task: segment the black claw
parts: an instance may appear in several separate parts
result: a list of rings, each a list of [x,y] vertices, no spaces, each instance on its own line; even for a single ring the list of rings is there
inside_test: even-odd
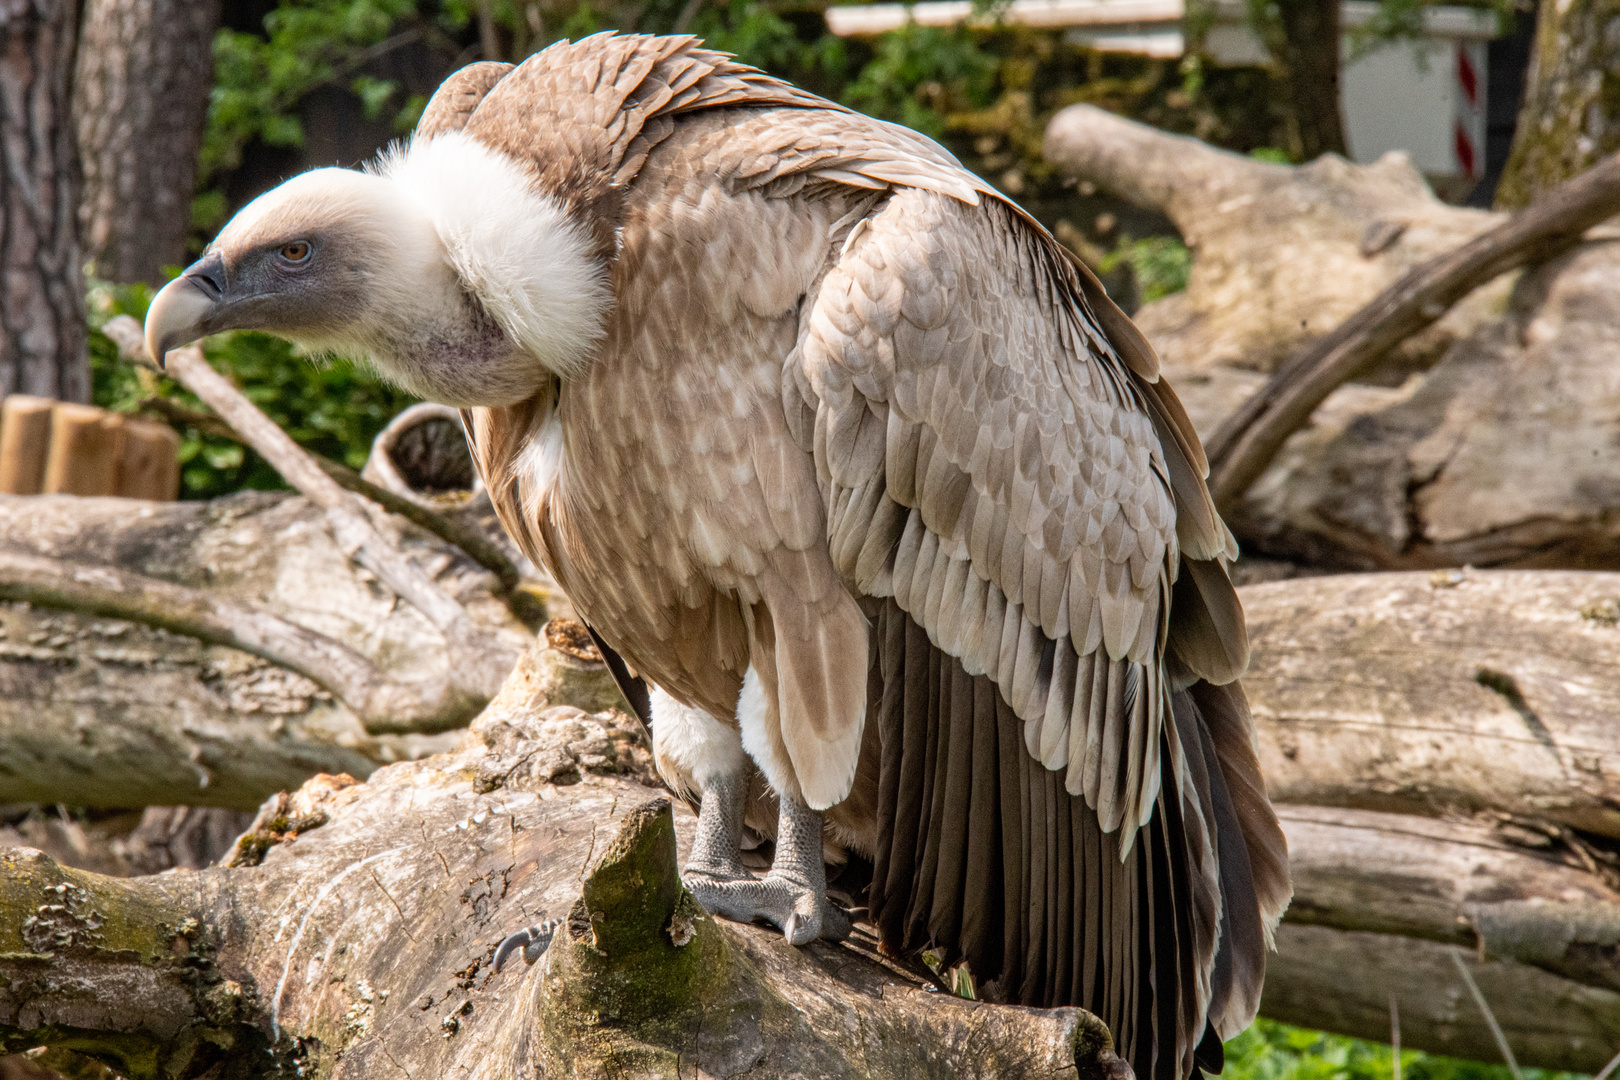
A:
[[[493,958],[494,973],[500,973],[513,952],[521,949],[526,964],[532,965],[546,952],[562,920],[548,920],[513,933],[499,944]]]

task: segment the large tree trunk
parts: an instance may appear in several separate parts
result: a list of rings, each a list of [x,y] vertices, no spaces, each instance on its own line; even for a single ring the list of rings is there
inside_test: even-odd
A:
[[[1592,166],[1598,159],[1620,149],[1620,30],[1620,0],[1545,0],[1540,4],[1532,63],[1511,153],[1496,194],[1497,206],[1508,208],[1524,207],[1545,191]]]
[[[89,0],[85,8],[75,90],[79,151],[85,178],[80,218],[86,253],[97,276],[119,282],[162,283],[164,267],[185,264],[197,160],[213,82],[212,41],[220,19],[220,0]]]
[[[78,181],[71,107],[77,4],[68,0],[3,0],[0,4],[0,280],[0,395],[19,392],[72,401],[88,401],[90,392],[81,260],[76,232]]]
[[[1341,44],[1340,3],[1321,0],[1278,0],[1276,29],[1264,35],[1287,85],[1291,133],[1297,144],[1289,149],[1298,160],[1311,161],[1326,153],[1348,156],[1340,98]]]

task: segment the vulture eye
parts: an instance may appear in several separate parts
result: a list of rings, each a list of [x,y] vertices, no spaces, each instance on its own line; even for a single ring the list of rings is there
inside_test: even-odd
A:
[[[302,264],[309,259],[312,249],[310,243],[300,240],[286,243],[278,249],[278,254],[283,261],[292,264]]]

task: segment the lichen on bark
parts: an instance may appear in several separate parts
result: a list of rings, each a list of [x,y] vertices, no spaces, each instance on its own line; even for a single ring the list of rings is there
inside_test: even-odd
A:
[[[1513,209],[1527,205],[1539,195],[1591,166],[1602,157],[1620,150],[1620,0],[1546,0],[1540,6],[1531,70],[1510,156],[1495,197],[1498,208]]]

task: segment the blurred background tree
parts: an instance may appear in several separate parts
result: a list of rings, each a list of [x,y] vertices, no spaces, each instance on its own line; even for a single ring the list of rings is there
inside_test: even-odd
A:
[[[1497,205],[1506,208],[1523,207],[1541,193],[1591,166],[1600,158],[1620,149],[1620,0],[1561,0],[1541,4],[1523,112],[1520,118],[1511,155],[1497,193]]]
[[[90,396],[79,246],[75,226],[78,191],[78,172],[70,106],[78,8],[69,0],[19,0],[0,5],[0,147],[5,167],[0,170],[0,352],[0,394],[23,393],[83,402]]]

